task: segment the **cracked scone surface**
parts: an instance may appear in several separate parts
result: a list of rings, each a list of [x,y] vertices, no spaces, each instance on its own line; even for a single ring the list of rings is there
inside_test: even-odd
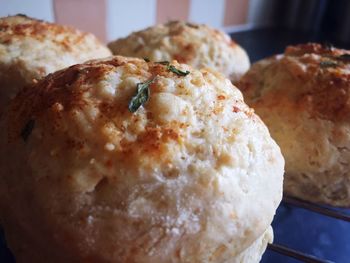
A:
[[[236,43],[225,33],[216,29],[203,25],[183,22],[181,21],[174,21],[158,25],[133,33],[128,36],[109,43],[109,47],[115,55],[129,56],[131,57],[148,58],[153,61],[176,60],[182,63],[188,64],[198,69],[209,67],[222,73],[228,77],[233,81],[237,81],[249,68],[250,64],[248,55],[243,48]]]
[[[33,79],[38,79],[50,73],[74,64],[85,62],[87,60],[106,57],[111,55],[110,51],[93,35],[88,33],[84,33],[75,29],[34,19],[21,15],[0,18],[0,113],[10,99],[14,97],[19,90],[25,85],[33,83]]]
[[[289,194],[311,201],[340,206],[350,206],[350,72],[350,68],[348,51],[311,43],[295,46],[288,46],[284,54],[265,59],[253,65],[251,69],[238,84],[248,105],[253,107],[268,127],[272,136],[279,145],[286,160],[286,173],[284,185],[285,191]]]
[[[163,65],[119,56],[106,60],[98,60],[68,68],[50,75],[38,83],[35,89],[27,88],[21,91],[12,103],[1,130],[0,167],[4,172],[0,178],[0,205],[4,206],[2,218],[9,243],[19,262],[44,262],[48,259],[60,262],[237,262],[243,258],[260,258],[267,244],[272,238],[268,229],[281,198],[284,162],[278,146],[271,138],[264,124],[243,101],[241,92],[219,73],[205,70],[198,71],[185,64],[172,63],[177,69],[189,70],[190,74],[184,77],[171,72]],[[134,113],[128,111],[128,102],[135,93],[137,84],[153,78],[149,101]],[[34,128],[28,132],[29,120],[35,121]],[[32,255],[36,251],[43,253]]]

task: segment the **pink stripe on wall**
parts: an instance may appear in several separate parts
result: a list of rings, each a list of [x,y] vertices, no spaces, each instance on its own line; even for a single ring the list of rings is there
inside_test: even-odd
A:
[[[157,20],[156,18],[157,23],[163,23],[167,22],[171,20],[188,20],[189,16],[190,0],[176,0],[178,1],[170,0],[157,0]]]
[[[228,26],[239,25],[247,23],[248,18],[249,0],[225,0],[225,7],[224,22],[224,26]]]
[[[96,35],[101,41],[105,42],[107,38],[106,37],[106,0],[54,0],[54,5],[55,19],[56,23],[74,26],[75,27],[83,31],[90,32]]]

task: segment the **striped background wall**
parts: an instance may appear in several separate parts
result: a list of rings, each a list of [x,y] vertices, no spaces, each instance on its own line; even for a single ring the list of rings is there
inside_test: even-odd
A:
[[[80,29],[94,33],[103,41],[107,41],[128,35],[132,31],[139,30],[155,24],[177,19],[201,23],[205,23],[218,28],[229,30],[249,24],[249,2],[255,0],[0,0],[0,16],[5,16],[20,13],[37,18],[62,24],[72,25]]]

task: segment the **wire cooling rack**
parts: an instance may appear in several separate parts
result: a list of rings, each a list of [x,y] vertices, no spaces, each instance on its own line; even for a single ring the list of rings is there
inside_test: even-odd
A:
[[[336,210],[331,208],[328,208],[324,206],[305,201],[292,197],[288,196],[284,196],[282,202],[288,206],[292,206],[308,210],[312,212],[320,214],[329,217],[339,220],[342,220],[350,223],[350,215]],[[311,263],[330,263],[334,262],[326,259],[322,259],[310,254],[304,253],[294,249],[278,244],[273,243],[268,245],[267,249],[278,253],[288,257],[296,259],[302,262]]]

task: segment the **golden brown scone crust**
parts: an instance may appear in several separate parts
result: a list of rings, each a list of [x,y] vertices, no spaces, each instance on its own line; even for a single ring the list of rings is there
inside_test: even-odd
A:
[[[249,68],[250,65],[249,58],[245,50],[232,40],[228,35],[223,32],[204,25],[183,22],[181,21],[174,21],[158,25],[133,33],[126,37],[109,43],[109,47],[115,55],[119,55],[143,58],[148,58],[153,61],[173,60],[188,64],[198,69],[209,67],[222,73],[233,81],[237,81]]]
[[[255,64],[241,80],[238,85],[245,97],[247,104],[253,107],[268,127],[272,136],[278,143],[286,160],[286,174],[284,186],[286,193],[306,200],[339,206],[350,206],[350,55],[349,51],[323,45],[310,43],[301,45],[287,47],[284,54],[265,59]]]
[[[171,63],[178,69],[191,72],[186,76],[180,76],[168,70],[167,66],[124,57],[115,57],[74,66],[49,75],[32,88],[25,88],[15,98],[0,128],[0,196],[1,214],[8,240],[19,262],[135,262],[139,263],[196,262],[240,262],[246,258],[248,262],[256,263],[272,238],[270,224],[281,198],[284,161],[278,147],[272,139],[263,123],[244,102],[240,91],[219,73],[206,70],[198,71],[185,64]],[[154,78],[150,88],[150,100],[134,113],[129,112],[128,104],[136,89],[136,84]]]
[[[24,85],[31,84],[34,79],[38,79],[52,72],[74,64],[81,63],[87,60],[111,56],[110,52],[96,37],[91,34],[82,32],[73,28],[50,23],[34,19],[21,15],[0,18],[0,113],[8,102]]]

